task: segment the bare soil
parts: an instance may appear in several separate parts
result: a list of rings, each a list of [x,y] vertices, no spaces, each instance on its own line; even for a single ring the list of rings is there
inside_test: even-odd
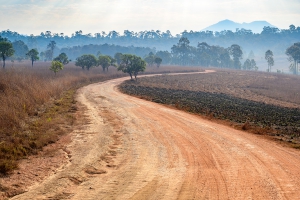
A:
[[[299,88],[300,80],[300,76],[291,75],[276,73],[272,73],[249,71],[222,69],[217,69],[216,73],[204,74],[183,74],[179,76],[169,76],[167,75],[148,77],[139,80],[137,85],[155,88],[162,88],[176,90],[184,90],[198,92],[198,91],[211,93],[226,94],[238,98],[279,106],[293,108],[300,108],[300,92]]]
[[[25,192],[11,199],[169,199],[294,199],[298,199],[300,195],[300,151],[285,147],[260,136],[247,133],[216,123],[188,113],[120,93],[117,89],[117,85],[128,78],[121,78],[101,83],[94,84],[81,88],[77,94],[77,101],[83,104],[79,111],[83,112],[88,120],[84,126],[77,126],[69,136],[70,140],[64,141],[66,146],[62,148],[64,156],[56,165],[61,165],[41,180],[27,188]]]

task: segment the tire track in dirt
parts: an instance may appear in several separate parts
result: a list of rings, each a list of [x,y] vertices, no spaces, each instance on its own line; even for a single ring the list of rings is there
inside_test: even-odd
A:
[[[123,94],[115,87],[125,79],[123,78],[82,87],[78,92],[77,100],[84,106],[84,110],[89,122],[83,127],[79,127],[72,134],[72,141],[66,150],[70,155],[69,162],[54,174],[41,183],[30,188],[28,192],[17,196],[12,199],[168,199],[297,199],[300,195],[300,151],[286,148],[258,136],[239,131],[204,119],[198,116],[172,109]]]

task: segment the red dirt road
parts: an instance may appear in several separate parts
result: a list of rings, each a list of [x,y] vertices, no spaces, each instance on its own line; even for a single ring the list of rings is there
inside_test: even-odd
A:
[[[31,187],[28,192],[14,197],[13,199],[162,199],[170,200],[177,199],[300,199],[300,151],[284,147],[258,136],[232,129],[232,128],[209,121],[197,116],[123,94],[118,91],[116,85],[128,78],[123,78],[90,85],[79,90],[77,100],[84,105],[85,113],[90,121],[83,127],[72,133],[72,141],[66,149],[69,155],[69,162],[63,166],[54,174],[50,176],[41,183]]]

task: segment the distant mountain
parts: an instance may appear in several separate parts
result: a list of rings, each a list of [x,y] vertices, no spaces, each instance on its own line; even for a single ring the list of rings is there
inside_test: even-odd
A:
[[[210,30],[211,31],[217,31],[230,30],[234,32],[235,32],[237,28],[241,29],[243,28],[248,30],[252,30],[253,33],[261,33],[263,29],[264,26],[276,27],[266,21],[254,21],[250,23],[237,23],[233,21],[229,20],[223,20],[204,29],[202,31]]]

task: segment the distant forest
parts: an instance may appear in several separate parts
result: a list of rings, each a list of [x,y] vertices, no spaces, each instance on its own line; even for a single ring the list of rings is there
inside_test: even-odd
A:
[[[248,52],[257,49],[263,49],[262,53],[268,49],[272,49],[273,52],[277,54],[284,54],[285,51],[292,43],[299,42],[300,36],[300,27],[296,27],[291,24],[289,29],[280,29],[272,27],[264,27],[262,32],[259,34],[255,34],[250,30],[242,29],[238,29],[234,32],[229,30],[225,30],[220,32],[204,31],[184,31],[181,33],[173,36],[170,31],[162,32],[158,30],[144,31],[136,32],[125,30],[123,34],[114,31],[91,34],[92,33],[85,34],[81,31],[77,31],[71,36],[67,36],[62,33],[53,33],[49,31],[43,32],[39,35],[33,35],[27,36],[9,30],[1,31],[0,36],[9,39],[10,41],[21,40],[27,44],[29,48],[36,48],[40,51],[45,50],[47,45],[51,41],[55,41],[58,48],[62,48],[87,45],[92,44],[106,44],[124,46],[147,47],[158,50],[165,50],[170,51],[171,47],[182,37],[185,37],[189,39],[191,45],[196,46],[200,42],[205,42],[211,45],[218,45],[222,47],[227,47],[233,44],[239,44],[242,48]]]
[[[155,53],[159,52],[169,53],[176,54],[174,46],[178,45],[179,38],[186,38],[188,41],[188,45],[194,48],[205,48],[206,45],[215,47],[222,50],[230,47],[234,44],[240,45],[243,55],[243,60],[258,54],[260,58],[264,57],[266,51],[270,49],[276,56],[283,56],[287,57],[285,54],[287,49],[295,43],[300,42],[300,28],[290,24],[289,29],[280,29],[272,27],[264,27],[261,33],[255,34],[251,30],[241,29],[237,29],[235,32],[228,30],[218,32],[206,31],[185,31],[176,35],[172,35],[170,31],[164,32],[157,30],[135,32],[126,30],[121,34],[115,31],[97,33],[93,34],[85,34],[81,31],[76,31],[72,36],[68,36],[63,33],[53,33],[49,31],[43,32],[39,35],[23,35],[9,30],[1,31],[0,36],[6,38],[12,42],[22,41],[31,49],[35,48],[40,52],[46,52],[47,46],[51,41],[55,41],[56,45],[53,53],[55,57],[61,53],[66,53],[70,59],[74,60],[79,56],[83,54],[91,54],[98,55],[99,53],[112,56],[117,52],[134,54],[145,58],[151,52]],[[179,63],[173,60],[173,64],[201,64],[201,62],[191,62],[185,63],[180,61]],[[167,59],[163,59],[163,63],[167,63]]]

